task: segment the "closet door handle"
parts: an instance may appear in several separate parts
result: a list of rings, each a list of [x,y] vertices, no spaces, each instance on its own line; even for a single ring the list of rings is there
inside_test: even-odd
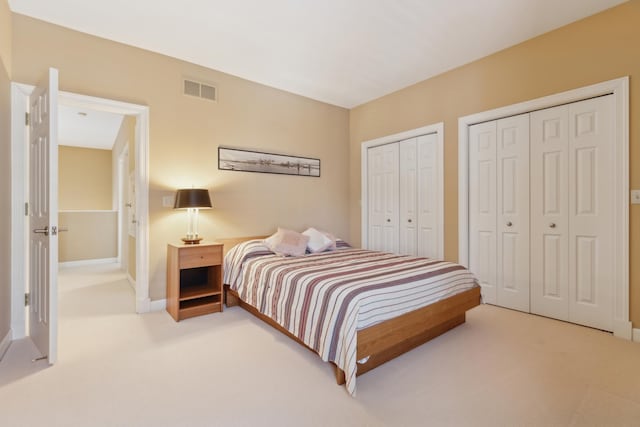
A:
[[[506,223],[507,227],[510,227],[514,224],[510,221],[509,221]]]
[[[410,219],[407,220],[409,221],[407,222],[412,223],[412,220]]]
[[[44,234],[45,236],[49,236],[50,233],[49,228],[48,226],[43,227],[45,228],[39,229],[34,229],[33,232],[35,233]]]
[[[552,223],[548,226],[551,228],[556,228],[556,224],[554,223]]]
[[[387,219],[386,222],[390,222],[390,219]]]

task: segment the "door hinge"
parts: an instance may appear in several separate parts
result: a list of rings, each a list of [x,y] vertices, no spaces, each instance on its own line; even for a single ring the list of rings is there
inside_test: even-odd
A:
[[[24,206],[25,210],[24,213],[25,211],[25,216],[29,216],[29,203],[27,202],[25,202]]]
[[[27,112],[25,112],[25,126],[29,126],[30,120],[29,121],[30,117],[30,114]]]
[[[29,293],[25,293],[24,296],[24,304],[25,306],[29,306],[30,302],[30,295]]]

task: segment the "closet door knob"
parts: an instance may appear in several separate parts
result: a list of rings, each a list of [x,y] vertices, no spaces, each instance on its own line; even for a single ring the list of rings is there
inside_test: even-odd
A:
[[[511,221],[509,221],[506,223],[507,227],[511,227],[513,225]]]
[[[548,226],[551,228],[556,228],[556,224],[554,223],[552,223]]]
[[[390,219],[385,220],[388,222],[390,222]]]
[[[410,219],[407,220],[409,221],[407,222],[412,223],[412,220]]]

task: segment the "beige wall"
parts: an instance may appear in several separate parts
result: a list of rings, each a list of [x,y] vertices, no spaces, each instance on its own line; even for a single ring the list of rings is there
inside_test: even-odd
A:
[[[67,227],[68,231],[59,234],[59,262],[63,262],[115,258],[117,254],[117,211],[94,211],[92,212],[59,212],[59,227]]]
[[[10,131],[11,111],[10,81],[11,59],[11,17],[6,0],[0,0],[0,343],[6,336],[10,329],[11,319],[11,192],[11,135]],[[0,358],[4,355],[0,354]]]
[[[112,200],[112,155],[111,150],[107,150],[66,146],[59,146],[59,210],[109,210],[113,209]]]
[[[108,150],[66,146],[59,146],[59,227],[66,227],[68,231],[59,234],[59,262],[65,262],[109,258],[115,258],[117,254],[117,213],[112,210],[112,151]],[[80,210],[80,212],[66,212],[70,210]]]
[[[7,0],[0,0],[0,58],[10,77],[11,76],[12,62],[12,14],[10,11]]]
[[[165,298],[166,244],[178,240],[185,232],[184,213],[161,207],[162,196],[172,196],[179,187],[201,186],[210,189],[214,208],[201,214],[199,232],[208,240],[219,237],[273,233],[278,225],[300,230],[310,225],[329,230],[341,236],[348,236],[348,144],[349,114],[347,110],[315,101],[161,55],[87,35],[14,14],[13,25],[13,80],[34,84],[50,66],[59,68],[62,90],[146,105],[150,106],[150,200],[149,245],[150,291],[152,299]],[[217,148],[223,145],[320,158],[322,178],[316,178],[224,171],[217,171]],[[214,83],[219,89],[219,101],[215,103],[181,95],[183,76]]]
[[[456,261],[458,251],[457,192],[457,150],[458,142],[457,121],[459,117],[536,98],[628,75],[630,76],[630,188],[640,188],[640,107],[640,87],[635,80],[640,79],[640,1],[635,0],[526,42],[353,109],[350,116],[350,221],[351,239],[356,243],[360,241],[360,145],[364,141],[442,121],[445,126],[445,258]],[[640,264],[634,262],[640,255],[640,207],[632,206],[630,210],[631,317],[635,327],[640,326]]]

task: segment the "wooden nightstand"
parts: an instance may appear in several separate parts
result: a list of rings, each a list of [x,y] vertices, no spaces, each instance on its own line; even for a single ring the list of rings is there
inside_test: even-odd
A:
[[[223,311],[222,272],[222,254],[223,244],[217,243],[197,244],[198,245],[168,244],[167,251],[167,270],[166,309],[176,321],[199,315]]]

